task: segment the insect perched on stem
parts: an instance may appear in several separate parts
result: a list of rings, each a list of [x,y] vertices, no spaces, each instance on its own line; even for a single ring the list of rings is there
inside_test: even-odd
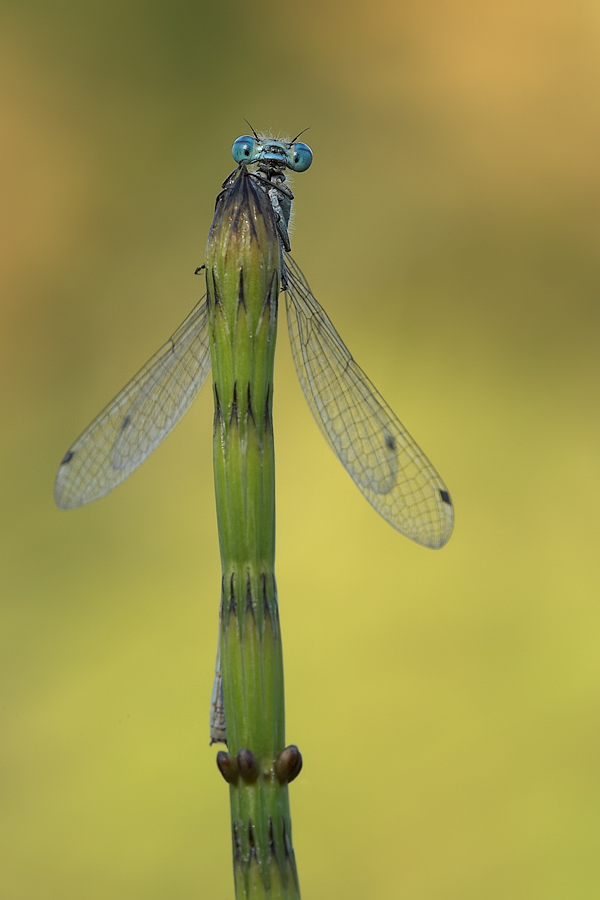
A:
[[[452,532],[453,510],[448,490],[429,461],[353,359],[292,258],[288,231],[293,195],[286,181],[286,171],[303,172],[312,164],[312,152],[305,143],[254,135],[238,137],[231,148],[237,167],[223,183],[208,239],[205,267],[206,293],[174,334],[72,445],[59,466],[54,495],[59,508],[75,508],[105,495],[129,476],[168,434],[190,406],[212,367],[215,409],[213,446],[216,505],[222,568],[219,645],[211,721],[211,738],[228,744],[217,756],[218,767],[230,787],[234,873],[237,897],[299,898],[287,785],[300,773],[302,759],[296,745],[285,746],[284,723],[283,663],[274,570],[275,543],[274,445],[272,416],[273,372],[279,293],[285,292],[289,333],[296,368],[306,399],[327,441],[367,499],[390,524],[415,541],[433,549],[444,545]]]
[[[285,168],[300,173],[310,168],[313,154],[307,144],[254,136],[238,137],[231,148],[238,167],[224,183],[223,190],[228,191],[242,173],[266,196],[274,212],[281,251],[280,286],[285,293],[290,340],[298,377],[309,405],[327,441],[366,498],[391,525],[416,542],[435,549],[445,545],[453,528],[453,509],[449,493],[438,473],[349,353],[291,255],[288,228],[293,195],[286,183]],[[94,501],[115,488],[141,464],[177,424],[204,383],[211,366],[207,296],[203,297],[168,341],[87,428],[64,456],[55,482],[55,501],[64,510]]]

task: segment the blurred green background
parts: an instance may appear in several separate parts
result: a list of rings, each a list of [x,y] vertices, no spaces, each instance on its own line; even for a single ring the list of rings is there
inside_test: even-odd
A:
[[[385,897],[436,900],[595,898],[600,895],[600,706],[598,333],[600,138],[600,12],[582,0],[386,2],[225,3],[5,0],[0,15],[2,200],[0,253],[3,414],[1,501],[1,895],[9,900],[232,897],[228,795],[208,743],[207,719],[216,645],[220,577],[211,468],[212,396],[207,388],[171,438],[127,484],[94,506],[63,514],[51,502],[55,468],[72,440],[184,318],[203,290],[197,277],[217,191],[233,165],[229,146],[248,127],[292,135],[305,128],[316,158],[310,172],[296,178],[295,257],[356,358],[440,470],[455,500],[457,520],[451,543],[441,552],[424,551],[389,528],[364,501],[320,437],[296,382],[283,318],[277,357],[275,409],[278,491],[278,579],[285,650],[288,739],[301,746],[306,768],[291,788],[295,848],[306,900]]]

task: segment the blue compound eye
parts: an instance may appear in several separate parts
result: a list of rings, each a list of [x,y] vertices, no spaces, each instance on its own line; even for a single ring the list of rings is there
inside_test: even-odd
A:
[[[235,140],[232,146],[232,153],[234,160],[238,163],[243,161],[250,162],[254,155],[256,142],[254,138],[245,134]]]
[[[288,161],[288,165],[294,172],[302,172],[307,170],[310,166],[313,159],[313,155],[309,146],[302,142],[297,142],[292,144],[287,153]]]

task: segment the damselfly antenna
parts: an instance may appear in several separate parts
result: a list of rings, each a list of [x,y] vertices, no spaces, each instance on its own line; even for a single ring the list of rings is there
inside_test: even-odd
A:
[[[244,118],[244,120],[249,126],[256,140],[259,140],[258,134],[256,132],[253,127],[249,122],[248,120]]]
[[[293,144],[298,138],[299,137],[308,130],[309,130],[310,126],[308,126],[308,127],[304,129],[299,133],[297,134],[295,138],[292,139],[292,141],[290,141],[290,144]]]

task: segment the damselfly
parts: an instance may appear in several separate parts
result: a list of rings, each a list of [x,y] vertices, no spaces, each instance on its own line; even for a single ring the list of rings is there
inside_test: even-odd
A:
[[[256,135],[239,137],[231,148],[237,167],[222,185],[225,193],[241,174],[251,179],[255,188],[266,195],[275,215],[281,249],[281,288],[285,293],[289,334],[297,373],[306,399],[326,439],[368,501],[395,528],[424,547],[441,548],[447,541],[453,528],[453,509],[449,492],[430,462],[351,356],[291,255],[288,228],[293,195],[286,183],[285,169],[301,173],[310,167],[313,154],[307,145],[296,140],[292,142]],[[206,379],[211,366],[207,299],[205,295],[164,345],[86,429],[66,453],[57,473],[54,494],[57,505],[64,509],[75,508],[104,496],[129,476],[165,438],[187,410]]]

